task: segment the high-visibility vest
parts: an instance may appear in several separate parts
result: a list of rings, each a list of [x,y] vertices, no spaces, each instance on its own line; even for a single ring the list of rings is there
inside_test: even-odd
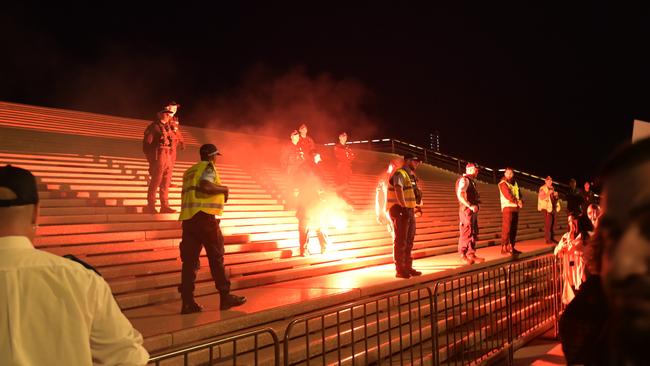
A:
[[[551,189],[544,185],[540,187],[540,192],[544,191],[547,199],[541,200],[538,194],[538,211],[542,211],[544,210],[550,213],[554,212],[553,211],[553,202],[550,196]],[[556,212],[560,212],[561,208],[560,201],[559,198],[555,204],[555,208]]]
[[[404,183],[403,190],[404,198],[407,208],[416,208],[416,199],[414,191],[414,187],[412,182],[407,172],[403,168],[399,168],[394,174],[389,181],[387,196],[387,206],[391,207],[396,204],[399,204],[395,193],[395,189],[392,178],[397,174],[401,174]]]
[[[511,184],[506,180],[504,178],[499,184],[505,183],[517,201],[520,200],[520,194],[518,185],[515,181],[515,185]],[[508,200],[503,194],[499,188],[501,207],[502,211],[505,207],[518,207],[518,206],[517,202],[514,203]]]
[[[209,195],[201,192],[198,189],[201,177],[208,166],[211,166],[215,171],[215,178],[213,183],[217,185],[221,185],[220,178],[213,164],[207,161],[201,161],[186,170],[183,176],[183,183],[181,209],[179,220],[183,221],[191,219],[194,215],[200,211],[213,215],[220,215],[223,213],[224,201],[224,194]]]

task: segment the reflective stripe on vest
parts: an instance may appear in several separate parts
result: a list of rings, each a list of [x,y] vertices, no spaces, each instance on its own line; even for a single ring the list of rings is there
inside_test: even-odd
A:
[[[506,184],[508,188],[512,193],[516,200],[520,199],[518,183],[517,185],[516,181],[514,185],[512,185],[508,182],[506,180],[502,180],[499,184],[504,183]],[[510,202],[502,193],[500,188],[499,188],[501,207],[502,211],[505,207],[518,207],[518,205],[519,204]]]
[[[213,183],[217,185],[221,185],[220,178],[213,164],[206,161],[201,161],[185,171],[183,178],[182,198],[181,209],[179,220],[184,221],[192,218],[197,213],[201,211],[213,215],[220,215],[223,213],[224,201],[224,194],[207,195],[198,190],[201,177],[209,165],[215,170],[215,178]]]
[[[400,168],[394,174],[401,174],[403,178],[404,185],[403,190],[404,198],[407,208],[416,208],[416,199],[415,194],[413,190],[413,185],[410,178],[408,174],[404,169]],[[387,192],[387,206],[389,207],[396,204],[399,204],[395,193],[395,189],[393,184],[392,177],[389,180],[389,186]]]

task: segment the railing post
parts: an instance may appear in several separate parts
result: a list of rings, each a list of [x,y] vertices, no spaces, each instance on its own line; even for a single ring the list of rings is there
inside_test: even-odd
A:
[[[395,154],[395,150],[394,141],[395,140],[391,139],[391,153],[394,154]]]
[[[557,266],[558,262],[557,258],[553,258],[553,313],[554,317],[553,322],[553,335],[557,340],[560,335],[560,309],[559,301],[561,300],[561,296],[559,296],[562,287],[558,280],[558,273]]]
[[[424,162],[427,163],[428,163],[427,153],[427,149],[425,147],[424,152]]]
[[[511,277],[512,273],[511,271],[512,265],[505,267],[504,270],[505,274],[506,294],[507,323],[508,331],[508,344],[507,361],[507,365],[514,365],[514,349],[513,320],[513,316],[512,295],[513,297],[512,281]]]

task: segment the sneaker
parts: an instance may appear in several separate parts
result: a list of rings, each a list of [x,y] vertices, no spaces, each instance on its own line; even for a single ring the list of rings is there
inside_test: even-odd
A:
[[[422,275],[422,272],[420,271],[418,271],[412,268],[409,270],[409,274],[412,276],[418,276]]]
[[[160,213],[163,214],[172,213],[176,213],[177,211],[168,206],[165,206],[161,208]]]
[[[470,257],[469,259],[466,255],[462,255],[460,258],[460,262],[463,264],[471,265],[475,263],[474,262]]]
[[[522,252],[514,248],[513,247],[511,254],[511,255],[515,256],[513,255],[518,255],[522,253]]]
[[[142,213],[149,214],[156,214],[158,213],[155,207],[153,206],[146,206],[145,208],[144,206]]]
[[[410,273],[400,272],[396,272],[396,276],[394,277],[398,278],[409,279],[411,277]]]
[[[202,306],[197,303],[193,301],[194,302],[188,303],[183,303],[182,306],[181,310],[181,314],[187,314],[201,312],[203,308]]]
[[[474,254],[471,254],[467,256],[475,263],[481,263],[485,262],[485,258],[479,257]]]
[[[232,307],[239,306],[243,304],[247,301],[246,297],[230,294],[228,294],[224,296],[221,296],[220,303],[220,310],[226,310],[231,308]]]

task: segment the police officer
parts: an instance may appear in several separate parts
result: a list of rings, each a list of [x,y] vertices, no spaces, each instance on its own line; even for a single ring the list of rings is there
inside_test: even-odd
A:
[[[199,255],[203,246],[205,249],[213,279],[220,294],[220,309],[225,310],[245,303],[247,298],[230,294],[230,282],[226,276],[224,262],[224,239],[219,226],[224,204],[228,198],[229,187],[221,185],[220,177],[215,168],[216,157],[221,154],[213,143],[200,146],[200,153],[201,161],[185,171],[183,181],[181,213],[179,218],[182,222],[182,240],[180,244],[180,251],[182,263],[182,275],[180,288],[182,303],[181,314],[198,312],[202,310],[201,306],[195,302],[193,292],[195,287],[194,283],[199,265]]]
[[[456,183],[456,195],[459,202],[459,229],[460,233],[459,238],[458,250],[461,262],[469,264],[484,262],[484,258],[476,256],[476,243],[478,240],[478,214],[480,201],[480,197],[475,180],[478,174],[478,169],[476,165],[472,163],[468,163],[466,167],[466,173],[461,176]]]
[[[498,184],[502,214],[501,254],[506,254],[517,255],[522,253],[515,248],[517,231],[518,227],[519,209],[523,207],[523,202],[521,198],[521,193],[518,185],[514,177],[514,172],[512,168],[507,167],[504,172],[504,176]]]
[[[172,176],[172,167],[173,169],[172,154],[173,134],[170,122],[172,118],[172,112],[167,110],[163,110],[157,113],[157,121],[151,123],[145,130],[143,140],[143,151],[148,161],[150,178],[147,197],[148,205],[142,212],[156,214],[157,212],[155,207],[156,203],[156,190],[159,189],[159,194],[161,206],[160,213],[175,213],[176,211],[169,206],[168,199],[168,194]]]
[[[177,158],[177,153],[178,149],[183,150],[185,149],[184,141],[183,136],[180,130],[180,122],[178,117],[177,112],[181,105],[174,101],[169,101],[165,107],[165,110],[171,111],[172,118],[170,122],[172,133],[172,142],[171,146],[172,150],[172,170]]]
[[[413,259],[411,254],[413,246],[416,229],[415,220],[416,196],[414,192],[416,187],[411,177],[419,164],[419,157],[407,153],[404,157],[404,164],[394,172],[388,182],[387,201],[389,207],[389,213],[395,230],[393,255],[396,268],[396,277],[408,279],[412,276],[417,276],[423,273],[412,268]]]
[[[338,195],[347,202],[351,201],[347,193],[352,173],[352,162],[355,158],[355,154],[347,143],[348,136],[346,132],[341,132],[338,137],[339,141],[334,148],[334,154],[337,162],[335,180],[336,188]]]

